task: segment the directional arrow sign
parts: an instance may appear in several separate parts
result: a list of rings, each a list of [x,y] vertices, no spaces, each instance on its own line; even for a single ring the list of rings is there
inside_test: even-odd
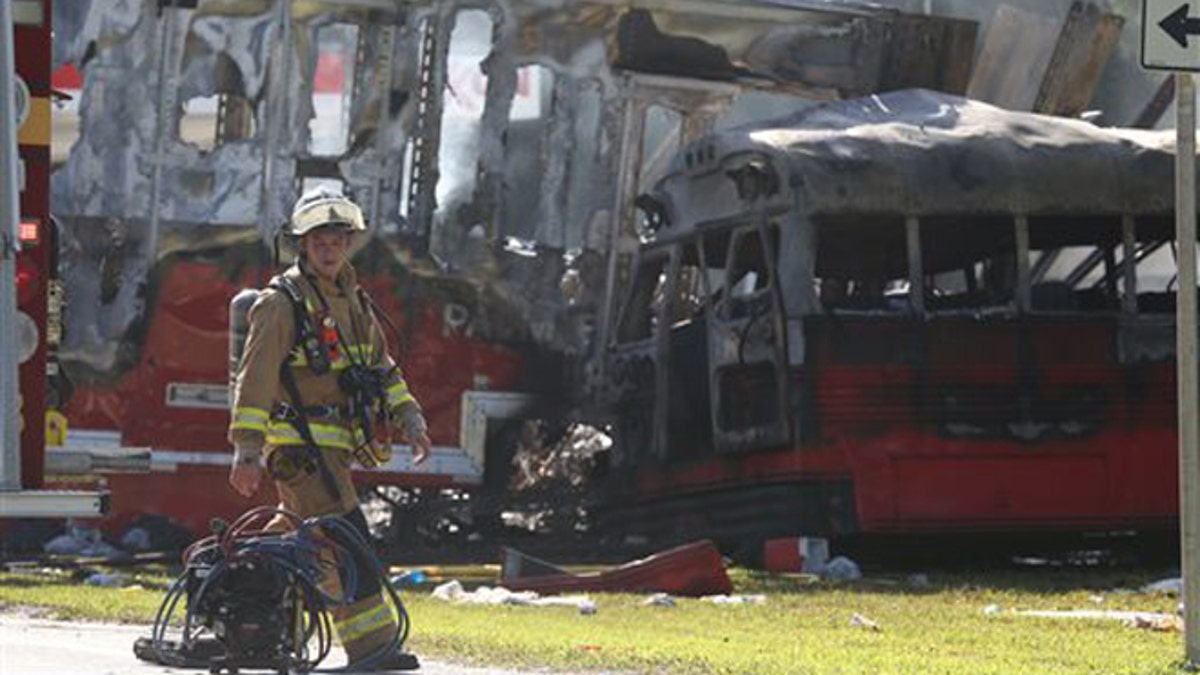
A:
[[[1200,0],[1144,0],[1142,23],[1142,66],[1149,69],[1186,70],[1200,71]]]
[[[1188,45],[1188,35],[1200,35],[1200,18],[1189,18],[1189,4],[1184,4],[1162,20],[1158,25],[1164,31],[1182,48],[1187,49]]]

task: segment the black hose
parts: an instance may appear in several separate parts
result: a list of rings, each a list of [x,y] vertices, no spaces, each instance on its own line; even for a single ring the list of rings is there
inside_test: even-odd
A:
[[[224,582],[237,563],[254,562],[285,582],[284,594],[293,593],[299,616],[288,620],[299,622],[302,641],[293,646],[293,653],[285,656],[287,668],[293,672],[348,672],[347,668],[316,670],[332,649],[334,628],[328,611],[333,606],[385,590],[384,600],[390,602],[397,619],[396,631],[388,643],[354,665],[355,670],[372,666],[402,648],[409,634],[410,622],[406,609],[369,544],[365,517],[356,509],[345,517],[329,516],[303,520],[287,510],[261,506],[242,515],[231,526],[214,526],[214,535],[195,542],[184,554],[184,570],[170,587],[155,616],[150,645],[159,664],[189,668],[210,668],[213,660],[188,654],[207,631],[198,612],[206,611],[206,597]],[[331,597],[319,584],[322,574],[320,555],[322,551],[334,552],[335,568],[342,586],[341,598]],[[166,639],[181,597],[188,597],[180,644],[174,645]],[[294,529],[284,532],[270,532],[253,527],[280,515],[293,522]],[[315,653],[308,647],[315,639]],[[230,647],[218,638],[227,652]]]

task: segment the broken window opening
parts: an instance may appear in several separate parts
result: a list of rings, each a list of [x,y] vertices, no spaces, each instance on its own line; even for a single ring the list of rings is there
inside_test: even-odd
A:
[[[218,145],[245,139],[253,138],[257,131],[257,127],[253,103],[244,97],[234,94],[222,94],[219,98],[216,133]]]
[[[1148,314],[1170,314],[1175,312],[1178,287],[1178,249],[1173,216],[1140,218],[1135,222],[1135,269],[1138,312]]]
[[[789,94],[754,90],[746,90],[738,93],[734,98],[729,107],[720,113],[714,123],[714,131],[724,131],[735,127],[788,117],[817,103],[818,101]]]
[[[705,314],[710,303],[709,288],[714,278],[718,280],[724,276],[723,266],[708,267],[700,254],[698,243],[690,243],[682,246],[682,256],[672,293],[671,316],[671,329],[681,329],[702,318]]]
[[[732,248],[722,292],[717,298],[717,315],[724,320],[747,318],[764,315],[770,309],[772,280],[769,256],[777,254],[779,243],[778,227],[773,224],[767,230],[768,241],[764,242],[756,225],[745,227],[735,232],[733,236]]]
[[[541,203],[549,172],[556,169],[549,164],[556,161],[560,166],[565,164],[566,157],[561,148],[546,148],[547,138],[552,120],[547,103],[551,97],[555,81],[554,73],[545,66],[534,64],[517,69],[517,87],[509,110],[504,173],[508,187],[505,198],[502,234],[532,240],[539,240],[537,225],[542,213]]]
[[[359,26],[347,23],[333,23],[317,28],[315,40],[317,55],[312,80],[312,116],[308,125],[309,136],[308,151],[311,155],[328,157],[342,155],[348,148],[351,107],[359,48]]]
[[[648,339],[652,336],[657,325],[659,311],[665,298],[666,267],[669,257],[664,252],[639,261],[629,296],[622,313],[617,333],[617,342],[622,343],[636,342]]]
[[[588,246],[592,223],[609,204],[600,197],[605,180],[600,161],[602,105],[601,84],[593,79],[582,84],[574,100],[571,144],[568,162],[567,211],[563,234],[566,248],[584,248]]]
[[[345,194],[345,181],[338,179],[323,177],[302,177],[299,181],[299,194],[303,195],[314,189],[322,187],[329,189],[338,194]]]
[[[483,71],[483,63],[491,52],[494,27],[491,16],[484,10],[460,10],[455,16],[448,52],[447,76],[444,91],[438,161],[438,181],[435,189],[437,209],[434,222],[444,222],[470,201],[475,189],[477,169],[481,150],[479,141],[487,91],[487,78]],[[422,176],[413,176],[414,182],[422,180]]]
[[[910,288],[908,266],[908,248],[904,217],[891,214],[858,214],[843,216],[814,216],[813,221],[816,234],[817,249],[814,288],[824,310],[828,312],[873,312],[902,313],[910,310]]]
[[[218,145],[218,115],[220,107],[219,96],[192,97],[182,104],[177,126],[177,136],[180,141],[194,146],[202,152],[210,152]]]
[[[1064,312],[1081,311],[1115,311],[1120,308],[1119,277],[1117,264],[1122,256],[1121,243],[1121,220],[1117,218],[1099,218],[1033,217],[1029,220],[1030,309],[1034,311]]]
[[[712,448],[711,403],[708,343],[707,309],[709,304],[708,279],[710,272],[723,276],[724,268],[709,269],[699,251],[699,242],[689,241],[678,246],[680,261],[671,290],[671,322],[669,340],[667,416],[669,454],[674,457],[698,456],[704,448]]]
[[[434,61],[437,50],[437,35],[436,24],[428,18],[423,18],[419,24],[417,108],[417,115],[406,143],[401,182],[399,213],[401,222],[408,224],[423,190],[425,178],[422,174],[422,167],[426,166],[428,154],[428,141],[431,109],[433,105],[434,93],[433,81],[435,76]]]
[[[920,224],[920,242],[926,294],[925,305],[930,313],[1014,311],[1017,275],[1014,219],[1008,216],[932,216],[922,218]]]
[[[652,105],[645,109],[638,179],[638,194],[649,191],[657,179],[664,173],[669,162],[680,151],[684,119],[680,112],[660,105]]]
[[[415,144],[414,139],[410,137],[405,143],[404,155],[402,165],[401,188],[401,198],[399,202],[399,214],[402,220],[407,221],[411,213],[413,197],[417,188],[413,181],[415,166]]]

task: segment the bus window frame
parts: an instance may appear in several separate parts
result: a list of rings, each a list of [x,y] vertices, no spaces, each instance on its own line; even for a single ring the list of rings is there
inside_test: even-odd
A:
[[[1020,313],[1024,289],[1028,288],[1022,264],[1022,247],[1028,245],[1027,236],[1022,234],[1021,215],[1012,213],[1002,214],[991,213],[969,214],[943,213],[932,213],[909,217],[906,221],[906,228],[916,228],[915,234],[910,231],[909,236],[915,238],[922,267],[920,272],[922,279],[921,291],[923,295],[922,312],[917,315],[924,319],[970,315],[982,317],[1011,317]],[[984,304],[945,308],[930,308],[929,302],[935,289],[929,280],[932,276],[964,268],[947,268],[934,272],[929,270],[926,240],[927,236],[932,236],[927,229],[931,221],[939,218],[952,218],[982,222],[986,220],[997,221],[988,227],[996,227],[1002,219],[1009,223],[1014,261],[1012,295],[1000,303]],[[985,258],[973,258],[969,261],[972,269],[984,262]],[[915,220],[915,225],[908,224]]]
[[[639,252],[632,266],[629,284],[612,328],[611,348],[650,343],[657,339],[664,322],[668,316],[669,295],[665,294],[668,287],[672,286],[672,269],[677,266],[673,262],[676,257],[675,249],[677,241],[655,245]],[[638,298],[640,275],[647,266],[661,263],[658,274],[658,279],[648,293],[645,309],[648,325],[645,331],[638,331],[639,336],[634,338],[626,338],[626,324]],[[655,297],[661,289],[664,294],[662,301],[656,303]]]
[[[1018,217],[1016,222],[1017,232],[1018,264],[1025,263],[1026,270],[1018,270],[1018,307],[1020,312],[1037,316],[1078,316],[1111,317],[1123,313],[1128,293],[1124,288],[1122,263],[1116,261],[1116,251],[1120,248],[1123,261],[1128,253],[1125,249],[1126,214],[1090,213],[1086,214],[1041,214]],[[1074,285],[1068,285],[1078,301],[1080,293],[1090,291],[1095,285],[1106,284],[1114,295],[1109,307],[1089,308],[1078,305],[1074,307],[1035,307],[1034,288],[1043,283],[1056,283],[1056,280],[1044,281],[1044,274],[1056,261],[1055,257],[1045,258],[1051,251],[1065,251],[1069,246],[1054,248],[1034,247],[1036,237],[1032,229],[1076,226],[1081,221],[1107,226],[1090,228],[1098,235],[1085,244],[1071,244],[1070,247],[1092,246],[1094,250],[1088,258],[1103,253],[1100,259],[1089,262],[1091,269],[1102,265],[1100,278],[1089,287],[1083,284],[1091,274],[1091,270]],[[1034,265],[1030,254],[1042,251],[1044,256]],[[1064,283],[1078,273],[1078,267],[1070,273]]]
[[[714,293],[710,293],[709,297],[714,317],[723,322],[744,320],[756,314],[754,307],[763,303],[771,303],[773,290],[776,285],[777,259],[781,237],[778,223],[768,217],[765,225],[761,227],[758,221],[750,222],[745,219],[739,219],[740,223],[722,231],[729,237],[725,253],[724,276],[720,287],[723,291],[722,296],[714,301]],[[736,295],[734,290],[752,270],[748,265],[742,275],[734,280],[740,247],[750,238],[757,244],[766,277],[762,279],[755,278],[755,288],[745,295]],[[771,232],[777,234],[772,240]]]
[[[819,311],[813,313],[841,316],[907,317],[921,316],[924,308],[924,298],[914,298],[914,291],[923,293],[925,286],[923,275],[913,273],[921,268],[919,247],[914,247],[912,239],[919,236],[918,218],[896,213],[875,213],[863,212],[848,214],[807,214],[812,225],[814,254],[810,282],[816,293]],[[825,235],[825,228],[845,228],[850,227],[865,227],[869,229],[895,227],[900,241],[905,246],[905,260],[899,274],[878,279],[867,276],[849,277],[821,276],[822,271],[822,240]],[[883,286],[879,288],[878,307],[854,307],[851,296],[842,297],[845,304],[831,307],[820,289],[827,280],[840,280],[848,286],[850,282],[861,284],[863,280],[883,281]],[[901,279],[909,284],[903,308],[890,307],[888,303],[887,284]],[[835,222],[839,218],[861,218],[861,222],[842,224]]]

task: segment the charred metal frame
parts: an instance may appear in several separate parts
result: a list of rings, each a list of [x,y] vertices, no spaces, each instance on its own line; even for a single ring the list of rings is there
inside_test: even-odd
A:
[[[661,374],[690,365],[670,360],[667,337],[609,349],[641,239],[634,205],[641,187],[657,177],[645,158],[647,112],[657,107],[677,113],[682,147],[715,129],[747,92],[771,94],[796,105],[913,86],[960,92],[966,88],[966,69],[974,49],[975,23],[906,14],[876,7],[807,2],[568,0],[552,3],[475,0],[333,0],[298,4],[287,0],[143,0],[132,17],[128,0],[96,0],[58,5],[79,20],[63,22],[61,62],[73,62],[84,77],[80,138],[54,180],[54,198],[69,262],[63,276],[73,303],[61,352],[65,367],[90,385],[110,386],[141,367],[138,344],[151,325],[156,275],[177,254],[222,251],[222,270],[232,279],[246,265],[265,275],[275,237],[305,179],[338,179],[365,208],[374,239],[368,252],[419,281],[404,305],[441,309],[477,308],[444,335],[463,334],[482,344],[517,345],[538,360],[567,366],[525,379],[546,379],[567,394],[543,415],[643,426],[644,440],[612,450],[631,459],[670,460],[676,450],[667,434],[671,388]],[[787,371],[804,360],[802,320],[788,303],[809,303],[779,288],[795,283],[774,268],[812,265],[789,257],[813,226],[765,194],[760,211],[740,225],[763,246],[772,289],[766,312],[721,323],[722,334],[746,344],[732,352],[718,341],[704,346],[714,372],[751,362],[774,373],[771,396],[782,415],[765,429],[713,429],[713,436],[725,451],[801,436]],[[350,112],[345,153],[318,156],[311,144],[320,28],[341,22],[357,27],[358,48],[344,55],[355,67],[336,98]],[[451,37],[463,12],[485,12],[492,36],[470,76],[487,76],[477,116],[465,121],[448,114],[456,88]],[[482,466],[487,418],[533,414],[528,392],[465,392],[459,442],[476,470]],[[215,146],[204,150],[180,137],[182,101],[218,97]],[[452,133],[465,134],[477,154],[459,168],[474,179],[474,188],[438,204]],[[538,124],[515,123],[511,108],[524,95],[539,105]],[[520,171],[541,171],[536,194],[521,194]],[[542,89],[521,92],[522,68],[537,72]],[[672,252],[663,269],[675,284],[682,258]],[[643,395],[641,410],[612,409],[632,395]],[[650,387],[639,392],[646,365],[661,369]],[[767,230],[781,217],[779,253]],[[715,421],[721,404],[715,392],[708,402]],[[710,329],[719,328],[710,297]],[[612,355],[625,349],[626,365]]]
[[[707,374],[711,397],[712,452],[723,453],[782,446],[805,437],[804,391],[790,391],[790,368],[805,364],[805,321],[832,314],[901,321],[914,336],[940,317],[968,318],[977,323],[1014,323],[1023,327],[1038,316],[1054,322],[1059,317],[1098,317],[1111,323],[1117,341],[1115,366],[1159,362],[1173,358],[1173,316],[1138,308],[1138,264],[1156,250],[1161,234],[1151,234],[1139,245],[1138,224],[1167,217],[1171,200],[1168,188],[1140,188],[1136,198],[1119,194],[1094,207],[1075,197],[1062,196],[1068,206],[1057,206],[1050,192],[1034,195],[1035,186],[1019,183],[977,209],[953,196],[930,194],[921,204],[906,204],[903,188],[883,178],[888,170],[861,164],[875,187],[889,190],[889,194],[862,194],[851,200],[833,197],[831,209],[871,216],[896,213],[906,251],[889,253],[903,258],[907,309],[837,310],[822,305],[813,292],[818,251],[812,225],[826,203],[809,204],[804,196],[807,176],[788,169],[789,148],[807,158],[802,143],[775,142],[766,130],[760,143],[745,140],[756,132],[713,134],[689,145],[657,188],[638,202],[642,209],[662,223],[643,244],[633,264],[666,259],[665,286],[653,333],[637,344],[608,343],[608,360],[615,370],[607,402],[618,411],[631,396],[648,398],[634,386],[652,373],[654,400],[641,403],[655,411],[653,432],[644,438],[658,460],[670,459],[667,412],[673,408],[670,373],[675,355],[668,337],[683,248],[700,246],[719,231],[732,237],[724,269],[729,275],[737,232],[758,232],[772,267],[770,330],[752,331],[746,321],[722,326],[712,302],[706,301]],[[968,233],[978,219],[1008,220],[1015,259],[1015,285],[1011,302],[994,310],[947,310],[926,306],[927,283],[933,270],[927,267],[922,237],[924,225],[942,213],[953,214]],[[1077,262],[1062,283],[1073,288],[1085,281],[1090,270],[1103,264],[1102,286],[1111,296],[1111,306],[1071,308],[1036,304],[1034,290],[1062,249],[1046,249],[1048,239],[1041,239],[1042,258],[1032,266],[1031,219],[1043,219],[1039,227],[1054,228],[1056,214],[1102,219],[1113,228],[1094,227],[1096,249]],[[720,425],[726,406],[737,404],[722,400],[721,368],[751,365],[746,340],[754,341],[760,360],[777,370],[780,417],[745,433],[731,433]],[[1110,161],[1125,163],[1111,172],[1123,175],[1164,172],[1169,156],[1150,138],[1140,139],[1154,158],[1133,160],[1136,153]],[[1017,385],[1032,386],[1028,349],[1017,346]],[[781,174],[779,181],[763,179],[762,185],[780,185],[778,192],[747,189],[745,176]],[[782,229],[780,250],[770,251],[769,221]],[[1095,141],[1096,154],[1124,141],[1114,134]],[[1008,215],[993,219],[990,209],[1011,199]],[[630,295],[612,325],[618,326],[634,303]],[[617,457],[628,465],[638,460],[627,451]],[[1068,243],[1058,233],[1060,247],[1084,243]],[[839,169],[852,175],[855,165],[847,165]],[[636,360],[640,377],[629,375]],[[875,159],[883,166],[897,158]],[[1054,134],[1049,122],[1043,136]],[[862,241],[863,250],[878,244]],[[950,99],[943,106],[963,105]]]

